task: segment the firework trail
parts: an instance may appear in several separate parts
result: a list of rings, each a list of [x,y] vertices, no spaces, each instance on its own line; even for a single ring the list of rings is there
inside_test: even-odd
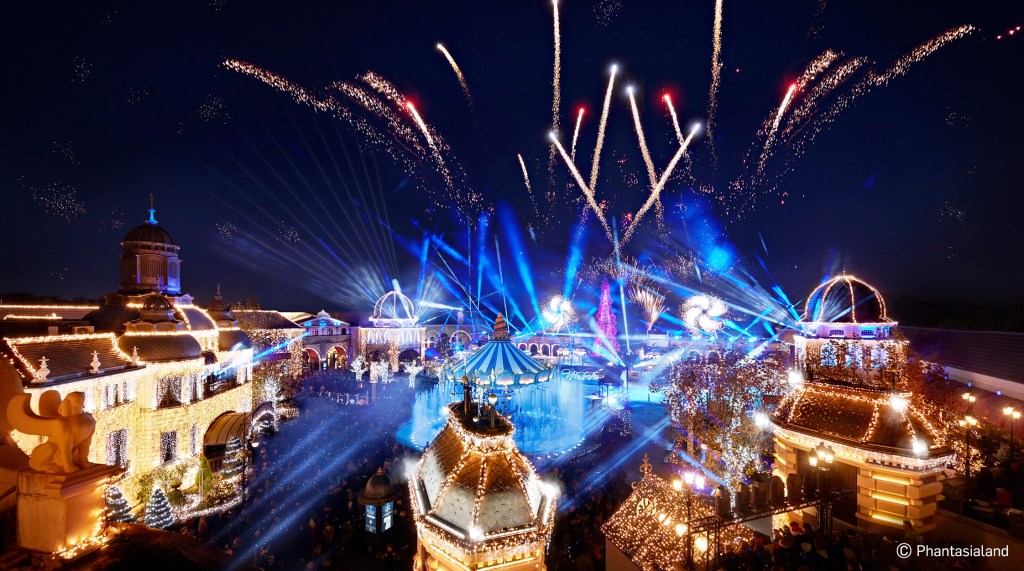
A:
[[[518,160],[522,170],[525,185],[535,213],[535,219],[539,221],[540,217],[538,206],[532,189],[527,168],[524,160],[521,154],[517,154]]]
[[[666,93],[662,96],[668,108],[672,124],[679,144],[685,144],[686,138],[681,130],[676,110],[672,102],[670,95]],[[683,174],[690,183],[694,184],[695,180],[692,174],[693,164],[690,153],[684,154],[684,161]]]
[[[584,113],[584,109],[582,106],[579,110],[577,119],[572,140],[570,152],[570,157],[575,161],[575,154],[576,146],[580,130],[582,120]]]
[[[462,71],[450,53],[442,43],[437,43],[436,47],[444,56],[447,60],[456,75],[467,101],[471,114],[473,114],[473,100],[464,75]]]
[[[598,133],[594,151],[591,171],[589,188],[593,191],[596,186],[599,169],[600,154],[604,143],[606,125],[610,107],[610,103],[616,74],[618,69],[617,65],[612,65],[610,76],[603,103],[601,116],[598,127]]]
[[[713,131],[717,102],[717,95],[719,90],[721,78],[721,72],[723,65],[721,60],[722,38],[723,0],[716,0],[713,28],[713,47],[710,85],[706,127],[707,134],[713,165],[717,165],[717,159],[714,142]]]
[[[406,101],[405,104],[411,115],[423,134],[449,184],[453,184],[444,159],[438,146],[435,142],[434,137],[430,128],[424,121],[411,101]]]
[[[824,28],[824,15],[827,8],[827,0],[818,0],[816,10],[810,27],[808,33],[808,38],[811,42],[815,42],[819,37]]]
[[[587,199],[589,206],[595,213],[598,219],[601,223],[610,242],[615,243],[615,238],[604,214],[600,206],[596,200],[593,192],[581,175],[574,163],[558,140],[557,136],[553,131],[549,133],[549,137],[557,151],[562,157],[574,178]]]
[[[779,128],[783,115],[790,104],[799,84],[793,82],[789,87],[776,113],[770,129],[766,138],[764,148],[762,152],[758,167],[758,172],[763,171],[765,162],[772,146],[775,140],[775,136]]]
[[[679,143],[682,144],[685,142],[685,137],[682,132],[676,111],[669,94],[663,95],[663,100],[665,101],[669,111],[673,127]]]
[[[650,208],[659,198],[662,190],[678,162],[685,153],[694,135],[699,131],[699,127],[695,126],[686,140],[673,156],[661,177],[653,187],[647,200],[631,221],[624,234],[620,245],[625,243],[629,240],[645,214]]]
[[[560,83],[561,62],[560,59],[560,26],[558,4],[558,0],[552,0],[553,16],[553,45],[554,49],[553,72],[552,123],[552,130],[557,133],[560,127],[559,112],[561,96]],[[549,187],[553,187],[554,183],[554,164],[556,151],[552,147],[549,152],[548,168],[549,180]]]
[[[648,148],[640,119],[639,113],[634,94],[634,89],[631,85],[627,89],[636,133],[638,138],[638,142],[641,153],[646,166],[650,183],[653,187],[657,181],[657,176],[651,155]]]

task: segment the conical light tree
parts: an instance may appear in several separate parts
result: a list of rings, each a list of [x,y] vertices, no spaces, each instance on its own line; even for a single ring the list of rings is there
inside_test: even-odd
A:
[[[168,529],[173,525],[174,521],[169,502],[165,493],[159,486],[154,486],[150,499],[146,507],[144,520],[144,524],[149,527],[160,529]]]
[[[242,466],[242,453],[243,453],[241,440],[237,437],[232,437],[227,444],[225,450],[223,465],[221,473],[226,478],[231,478],[241,474]]]
[[[117,486],[109,486],[106,491],[105,498],[105,510],[106,520],[111,523],[135,522],[135,518],[130,510],[130,506],[120,490]]]
[[[612,302],[609,283],[607,278],[602,278],[600,298],[596,317],[599,333],[594,340],[594,350],[599,354],[616,357],[619,355],[620,349],[617,338],[616,318],[612,309]]]

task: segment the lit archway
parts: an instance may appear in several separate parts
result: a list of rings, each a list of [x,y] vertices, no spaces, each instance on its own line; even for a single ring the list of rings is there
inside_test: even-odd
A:
[[[317,350],[311,347],[305,347],[303,358],[303,364],[305,369],[309,371],[316,371],[322,369],[323,360]]]
[[[347,370],[349,366],[347,349],[341,346],[335,345],[328,350],[326,358],[326,365],[328,369],[336,369]]]

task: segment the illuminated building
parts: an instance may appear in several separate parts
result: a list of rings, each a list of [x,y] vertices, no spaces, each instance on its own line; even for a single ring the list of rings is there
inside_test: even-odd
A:
[[[791,393],[782,400],[771,419],[776,451],[775,473],[789,486],[799,486],[808,491],[829,487],[850,489],[856,492],[834,507],[834,517],[862,525],[900,527],[905,519],[922,533],[933,529],[937,502],[942,499],[943,468],[952,460],[945,436],[902,382],[907,363],[905,343],[892,337],[897,323],[887,316],[884,299],[875,288],[851,276],[841,275],[819,286],[809,297],[795,340],[797,370],[790,372]],[[809,516],[799,511],[796,519]]]
[[[195,304],[191,296],[181,293],[180,248],[167,230],[157,224],[151,207],[149,221],[129,231],[121,243],[120,290],[107,295],[99,307],[51,306],[3,306],[1,355],[14,365],[23,384],[37,406],[42,393],[52,390],[63,396],[79,390],[85,394],[85,411],[93,414],[97,424],[88,460],[127,468],[128,480],[120,486],[128,492],[140,478],[162,464],[192,458],[225,442],[211,441],[208,429],[220,418],[233,415],[253,422],[252,341],[238,326],[229,307],[217,296],[208,311]],[[42,437],[13,432],[14,440],[26,452],[42,442]]]
[[[493,398],[490,407],[471,401],[468,384],[464,390],[464,401],[450,404],[445,410],[447,422],[443,430],[426,450],[409,480],[418,544],[414,565],[415,571],[545,570],[545,548],[552,530],[558,488],[540,480],[528,459],[518,450],[513,441],[514,428],[508,420],[493,410]]]
[[[303,350],[303,367],[308,370],[317,370],[322,368],[335,369],[347,369],[350,362],[350,354],[352,339],[352,326],[347,322],[333,317],[324,310],[309,318],[299,320],[298,324],[304,329]]]
[[[369,319],[372,327],[358,327],[358,353],[364,355],[369,362],[388,360],[392,372],[398,371],[401,362],[415,358],[422,358],[425,350],[426,336],[426,328],[418,325],[416,309],[411,300],[399,291],[395,290],[387,293],[380,297],[375,304],[373,313]]]

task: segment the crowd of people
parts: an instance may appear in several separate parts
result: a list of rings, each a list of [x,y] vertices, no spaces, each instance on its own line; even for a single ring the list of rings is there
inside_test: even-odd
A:
[[[322,371],[305,377],[292,403],[301,410],[297,418],[281,424],[279,432],[258,439],[252,451],[251,472],[245,484],[244,502],[236,508],[194,519],[183,525],[181,530],[231,554],[234,568],[272,570],[336,569],[407,570],[415,549],[415,536],[403,494],[396,503],[397,524],[386,537],[376,538],[365,530],[363,509],[356,496],[380,467],[390,472],[396,481],[401,479],[401,459],[406,452],[396,445],[394,436],[400,423],[409,416],[413,397],[406,383],[381,384],[372,391],[368,384],[340,371]]]

